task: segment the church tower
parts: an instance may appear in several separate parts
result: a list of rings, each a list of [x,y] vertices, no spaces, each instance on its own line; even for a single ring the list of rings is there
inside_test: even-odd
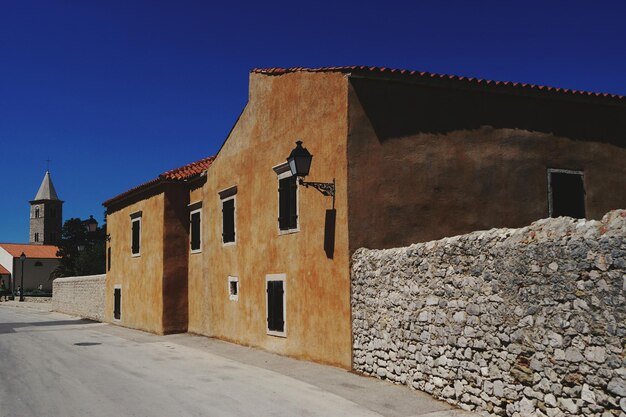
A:
[[[50,177],[49,171],[46,171],[45,175],[34,200],[30,201],[30,223],[29,244],[35,244],[56,245],[61,235],[62,221],[62,206],[63,202],[59,199]]]

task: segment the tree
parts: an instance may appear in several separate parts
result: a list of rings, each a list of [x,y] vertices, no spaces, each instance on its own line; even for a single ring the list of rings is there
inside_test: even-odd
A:
[[[63,225],[60,240],[58,244],[59,250],[56,255],[61,257],[58,267],[51,274],[51,278],[100,274],[105,273],[106,251],[106,224],[102,227],[96,227],[95,231],[88,231],[87,222],[77,218],[70,218]]]

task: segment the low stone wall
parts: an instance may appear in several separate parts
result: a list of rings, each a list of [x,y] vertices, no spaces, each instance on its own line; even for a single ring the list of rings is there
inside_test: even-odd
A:
[[[465,409],[492,416],[626,416],[626,210],[609,212],[600,222],[562,218],[541,220],[521,229],[494,229],[398,249],[380,250],[359,249],[354,255],[352,268],[353,366],[356,371],[420,389]]]
[[[104,320],[105,288],[105,274],[99,275],[76,277],[58,278],[53,281],[53,286],[52,309],[55,311],[100,321]]]

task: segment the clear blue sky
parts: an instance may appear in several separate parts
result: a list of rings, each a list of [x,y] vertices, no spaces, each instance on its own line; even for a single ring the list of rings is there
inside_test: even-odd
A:
[[[155,177],[161,172],[216,153],[245,104],[249,69],[256,67],[366,65],[419,70],[622,94],[626,95],[626,1],[373,1],[363,0],[347,2],[308,1],[230,2],[188,1],[0,0],[0,127],[1,165],[0,242],[26,242],[28,238],[28,201],[34,198],[50,157],[52,179],[64,204],[64,218],[93,216],[103,221],[102,201]]]

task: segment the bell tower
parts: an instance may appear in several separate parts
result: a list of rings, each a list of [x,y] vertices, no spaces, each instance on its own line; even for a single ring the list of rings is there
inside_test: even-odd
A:
[[[61,235],[62,221],[62,208],[63,202],[59,199],[51,179],[49,171],[46,171],[45,175],[34,200],[30,201],[30,223],[29,244],[56,245]]]

